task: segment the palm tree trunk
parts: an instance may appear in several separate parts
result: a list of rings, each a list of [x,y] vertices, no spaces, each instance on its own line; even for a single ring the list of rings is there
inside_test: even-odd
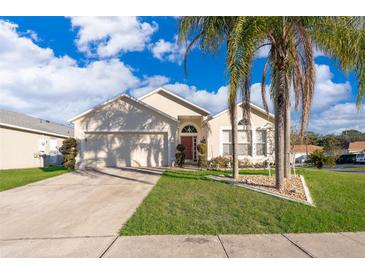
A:
[[[285,132],[284,141],[284,177],[289,179],[291,174],[290,169],[290,143],[291,127],[290,129],[291,109],[290,102],[288,94],[290,92],[287,92],[287,96],[285,104],[285,115],[284,128]]]
[[[234,179],[238,179],[239,172],[238,169],[238,143],[237,145],[238,133],[237,114],[237,105],[235,102],[231,107],[230,109],[231,113],[231,117],[232,135],[232,159],[233,157],[232,170],[233,174],[232,175]]]
[[[278,72],[278,76],[276,80],[275,108],[275,168],[276,188],[280,190],[281,188],[284,177],[284,149],[285,145],[284,143],[285,137],[284,128],[284,123],[286,114],[285,101],[285,88],[283,84],[282,84],[285,79],[285,71],[282,66],[277,66],[281,69]]]

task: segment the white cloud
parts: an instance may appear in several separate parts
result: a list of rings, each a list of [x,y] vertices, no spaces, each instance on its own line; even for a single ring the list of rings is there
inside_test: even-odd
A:
[[[347,81],[344,83],[336,83],[332,81],[333,76],[328,65],[316,65],[316,78],[312,109],[315,112],[326,108],[340,102],[348,99],[351,95],[351,84]],[[251,101],[259,106],[262,106],[261,91],[261,83],[254,83],[251,87]],[[267,86],[266,100],[268,103],[270,109],[272,110],[272,103],[270,99],[269,93],[270,85]],[[291,94],[292,98],[292,106],[294,106],[294,94],[292,90]]]
[[[344,100],[348,99],[351,94],[351,86],[349,82],[341,83],[334,83],[332,80],[333,76],[328,65],[316,65],[316,80],[314,96],[313,101],[313,105],[312,107],[313,111],[323,110],[325,108]]]
[[[311,116],[308,128],[316,132],[323,133],[340,133],[344,130],[349,129],[355,129],[360,131],[364,131],[365,127],[365,106],[362,106],[362,111],[358,112],[354,103],[344,103],[342,104],[338,104],[327,109],[322,112],[315,114]]]
[[[179,44],[177,37],[176,35],[173,42],[170,42],[163,39],[159,39],[156,43],[150,45],[150,49],[153,55],[153,56],[161,61],[167,61],[180,64],[182,63],[186,50],[186,46],[182,44]]]
[[[213,114],[218,112],[227,108],[228,86],[223,86],[219,88],[217,92],[213,92],[199,89],[197,87],[177,82],[173,84],[167,84],[169,80],[166,77],[156,76],[154,82],[146,83],[144,87],[136,89],[131,93],[136,97],[140,97],[155,88],[162,86],[174,92],[188,100],[207,109]],[[312,108],[312,112],[318,112],[342,101],[348,99],[351,93],[351,86],[349,82],[341,83],[335,83],[331,80],[333,76],[328,65],[316,65],[317,77]],[[251,94],[251,102],[262,108],[263,106],[261,92],[261,83],[255,83],[250,86]],[[273,112],[273,104],[269,95],[270,86],[267,84],[265,97],[270,111]],[[292,107],[294,111],[294,95],[292,91]],[[162,79],[157,82],[156,84],[156,79]]]
[[[223,86],[218,89],[218,91],[214,92],[198,89],[197,87],[177,82],[173,83],[162,84],[162,82],[156,85],[149,85],[141,88],[137,88],[130,93],[137,98],[142,96],[154,89],[161,86],[194,103],[206,109],[212,113],[216,113],[221,111],[227,108],[228,88],[227,86]]]
[[[227,108],[228,92],[228,86],[222,86],[215,92],[205,90],[201,90],[195,87],[196,86],[191,86],[177,82],[177,83],[165,85],[166,88],[174,92],[192,102],[208,110],[212,113],[217,113]]]
[[[95,61],[81,67],[75,60],[67,56],[56,57],[52,49],[38,46],[35,40],[26,33],[22,34],[17,31],[17,25],[0,19],[0,106],[24,113],[56,121],[63,122],[75,115],[123,91],[129,91],[134,97],[139,97],[155,88],[162,86],[193,102],[207,109],[212,113],[217,113],[227,108],[228,86],[222,86],[215,92],[202,89],[179,82],[171,83],[169,78],[163,75],[147,75],[140,79],[134,75],[132,68],[126,65],[118,59],[112,58],[107,60]],[[332,73],[327,65],[316,65],[317,79],[312,114],[309,125],[310,129],[319,132],[331,132],[349,128],[364,130],[365,112],[357,113],[354,104],[341,102],[348,100],[351,93],[351,87],[349,83],[334,83]],[[251,85],[251,98],[253,103],[262,106],[259,82]],[[267,92],[267,100],[272,111],[272,104]]]
[[[122,17],[72,17],[71,22],[73,27],[78,29],[78,37],[76,41],[79,50],[89,55],[97,54],[100,57],[108,57],[118,55],[116,54],[132,51],[143,51],[150,40],[151,35],[156,31],[158,27],[154,21],[152,24],[142,21],[136,17],[128,17],[124,16]]]
[[[269,54],[271,47],[271,45],[266,45],[260,48],[256,51],[255,58],[267,58]],[[313,53],[314,57],[325,56],[326,56],[321,50],[316,47],[318,46],[313,46]]]
[[[139,86],[141,81],[133,75],[133,70],[117,59],[113,59],[93,62],[83,67],[79,66],[75,60],[67,56],[56,57],[51,49],[38,47],[29,37],[21,36],[17,31],[17,25],[0,20],[0,106],[21,112],[63,122],[72,116],[122,91]]]
[[[262,108],[263,108],[263,105],[261,91],[261,83],[254,83],[256,84],[252,84],[250,88],[251,94],[251,102],[256,105]],[[273,112],[273,104],[271,100],[269,92],[270,92],[270,86],[266,85],[266,91],[265,96],[268,107],[270,112]]]
[[[256,51],[255,58],[267,58],[269,54],[271,47],[270,45],[266,45],[260,48]]]
[[[162,86],[166,84],[170,81],[169,78],[166,77],[161,75],[157,75],[153,76],[145,77],[141,84],[141,86],[132,90],[131,90],[130,94],[135,97],[138,98],[157,88]]]
[[[154,87],[159,87],[164,85],[169,82],[169,78],[165,76],[161,75],[156,75],[152,76],[146,76],[143,81],[142,84],[147,86]]]

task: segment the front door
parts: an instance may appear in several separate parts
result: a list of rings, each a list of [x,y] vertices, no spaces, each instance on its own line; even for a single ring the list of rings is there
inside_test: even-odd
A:
[[[181,144],[185,146],[185,155],[186,159],[191,160],[193,159],[193,150],[192,152],[193,144],[193,137],[191,136],[181,136]]]

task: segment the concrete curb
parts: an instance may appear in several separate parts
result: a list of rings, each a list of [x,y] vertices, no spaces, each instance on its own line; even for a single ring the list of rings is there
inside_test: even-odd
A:
[[[301,200],[294,198],[289,197],[279,194],[268,191],[252,186],[246,185],[236,181],[236,180],[229,178],[211,175],[210,175],[205,176],[205,177],[213,180],[223,182],[245,188],[249,190],[272,196],[282,199],[291,201],[314,207],[314,204],[310,203],[308,200],[306,201]]]
[[[308,187],[304,178],[304,176],[300,175],[300,177],[303,187],[307,202],[311,204],[314,207],[316,207],[312,198]]]

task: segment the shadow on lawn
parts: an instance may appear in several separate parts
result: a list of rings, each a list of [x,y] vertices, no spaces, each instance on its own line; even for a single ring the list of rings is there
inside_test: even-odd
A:
[[[210,180],[205,177],[207,175],[220,175],[231,176],[231,171],[227,170],[188,170],[184,171],[180,170],[168,170],[163,174],[166,176],[184,179],[182,178],[189,179],[197,179]],[[259,170],[255,170],[241,169],[239,173],[242,175],[268,175],[268,170],[261,169]],[[271,173],[274,174],[274,172]]]
[[[52,172],[59,171],[68,170],[62,166],[50,166],[52,167],[47,167],[39,168],[39,170],[41,170],[43,172]]]
[[[183,171],[171,170],[167,170],[163,175],[164,177],[168,177],[178,179],[198,180],[210,181],[211,180],[205,177],[207,175],[214,174],[218,174],[205,171],[198,171],[200,170],[194,171]]]

